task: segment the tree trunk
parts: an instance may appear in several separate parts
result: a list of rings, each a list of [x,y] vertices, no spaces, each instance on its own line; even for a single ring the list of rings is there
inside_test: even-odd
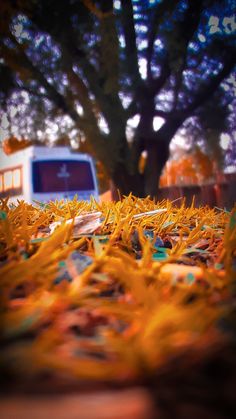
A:
[[[116,168],[112,175],[112,182],[113,186],[112,189],[112,193],[113,199],[117,200],[121,195],[127,195],[131,192],[136,196],[140,197],[144,197],[145,195],[144,180],[144,176],[137,171],[135,174],[130,174],[124,164],[119,164]]]
[[[132,157],[132,152],[130,153],[125,146],[120,150],[120,160],[112,171],[111,178],[113,185],[113,198],[116,199],[123,195],[127,195],[131,192],[136,196],[141,197],[145,197],[149,195],[152,198],[158,198],[158,189],[160,177],[163,169],[169,157],[169,145],[174,135],[182,123],[179,119],[169,118],[157,132],[153,131],[149,116],[143,120],[139,127],[133,151],[136,151],[137,156],[133,161],[133,166],[129,161]],[[146,150],[147,154],[147,157],[144,174],[139,173],[138,163],[138,156],[140,156],[142,150]]]
[[[149,145],[145,170],[144,174],[139,173],[137,167],[134,174],[130,174],[127,168],[124,164],[118,164],[111,177],[112,181],[112,199],[117,200],[123,195],[128,195],[130,192],[137,197],[144,197],[149,196],[153,198],[158,196],[158,185],[161,174],[169,155],[169,148],[168,144],[156,141]]]
[[[152,198],[158,198],[158,193],[160,177],[167,161],[169,157],[169,146],[172,139],[178,129],[181,125],[183,121],[179,118],[169,117],[166,121],[157,132],[152,131],[145,137],[143,134],[143,143],[145,144],[145,148],[147,152],[147,157],[144,176],[145,178],[144,183],[144,190],[145,196],[149,196]]]
[[[169,157],[169,143],[160,141],[157,141],[150,143],[147,150],[147,157],[145,171],[145,196],[150,195],[151,198],[155,198],[158,197],[158,192],[160,177],[167,161]]]

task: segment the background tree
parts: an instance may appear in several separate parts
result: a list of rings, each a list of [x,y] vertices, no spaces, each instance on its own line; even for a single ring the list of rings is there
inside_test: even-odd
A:
[[[179,154],[178,159],[171,159],[165,167],[160,180],[162,187],[178,185],[176,186],[187,185],[200,185],[216,181],[215,162],[196,145],[195,148],[189,153],[184,152],[181,157]]]
[[[169,156],[169,146],[175,133],[191,117],[199,117],[201,109],[217,91],[233,71],[235,50],[233,37],[232,2],[228,0],[219,1],[207,0],[192,1],[188,0],[123,0],[119,1],[105,0],[96,1],[88,0],[42,0],[38,2],[31,0],[9,0],[0,5],[0,56],[1,97],[3,106],[17,93],[27,92],[31,101],[35,101],[46,114],[48,110],[58,118],[70,117],[72,129],[76,129],[82,140],[86,139],[95,156],[104,166],[107,173],[121,193],[127,194],[131,191],[138,196],[149,194],[155,197],[161,172]],[[134,115],[139,115],[139,122],[132,139],[127,136],[127,124]],[[139,160],[144,149],[148,155],[143,173],[139,172]],[[154,130],[153,121],[156,116],[163,117],[163,123],[158,130]],[[42,118],[36,118],[38,122],[43,124]]]
[[[188,140],[189,144],[189,151],[194,150],[196,146],[200,147],[209,157],[214,163],[215,167],[222,171],[226,160],[226,156],[222,147],[221,146],[221,139],[222,133],[227,133],[234,136],[231,118],[232,118],[232,114],[230,110],[231,106],[234,106],[235,98],[233,91],[226,95],[224,89],[220,87],[208,101],[195,112],[195,116],[187,120],[183,125],[183,129]]]

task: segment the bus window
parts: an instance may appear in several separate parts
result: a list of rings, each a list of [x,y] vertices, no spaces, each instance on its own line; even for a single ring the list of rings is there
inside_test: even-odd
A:
[[[77,191],[89,191],[94,190],[95,187],[90,163],[86,161],[72,160],[64,160],[59,160],[35,161],[32,163],[33,193],[50,193],[54,192]]]
[[[13,188],[20,188],[21,184],[21,172],[20,168],[16,168],[18,169],[14,169],[12,174]]]
[[[3,191],[3,176],[4,175],[0,174],[0,193],[4,192]]]
[[[4,187],[4,191],[10,191],[12,188],[12,170],[8,170],[4,172],[3,177]]]
[[[23,193],[22,180],[22,167],[16,167],[10,169],[2,170],[0,174],[0,196],[2,197],[19,195]]]

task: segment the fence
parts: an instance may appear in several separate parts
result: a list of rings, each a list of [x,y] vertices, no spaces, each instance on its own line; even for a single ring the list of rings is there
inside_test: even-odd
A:
[[[165,198],[172,200],[174,200],[180,197],[184,197],[187,205],[191,204],[193,197],[195,197],[195,206],[207,205],[211,207],[218,206],[216,207],[225,208],[229,210],[235,205],[236,201],[236,173],[233,174],[225,175],[225,181],[221,183],[204,185],[198,186],[199,185],[183,186],[176,186],[161,188],[159,192],[158,200]],[[179,202],[177,200],[176,204]]]
[[[169,199],[172,201],[181,197],[185,198],[186,205],[191,205],[193,197],[195,197],[195,206],[207,205],[213,207],[225,208],[229,210],[235,205],[236,201],[236,173],[224,175],[224,180],[216,184],[183,186],[176,186],[166,187],[160,188],[158,195],[158,200],[161,200],[165,198]],[[113,199],[117,199],[117,193],[114,193],[114,191],[109,190],[100,196],[101,201],[109,201]],[[176,205],[181,205],[181,200],[176,201]]]

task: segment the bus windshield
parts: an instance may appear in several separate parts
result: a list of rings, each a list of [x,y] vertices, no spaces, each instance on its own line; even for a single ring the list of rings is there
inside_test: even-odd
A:
[[[33,162],[32,167],[33,191],[37,193],[65,192],[66,191],[88,191],[94,189],[94,184],[91,165],[89,161],[69,160],[62,159],[64,160],[38,160]]]

